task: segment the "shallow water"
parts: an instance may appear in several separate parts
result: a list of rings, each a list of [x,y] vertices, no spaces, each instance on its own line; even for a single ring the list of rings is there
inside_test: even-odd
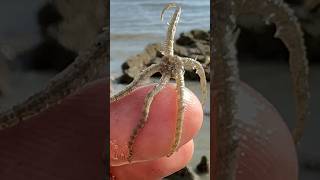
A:
[[[173,1],[165,0],[160,1],[158,0],[139,0],[135,1],[127,0],[110,0],[110,7],[111,10],[110,15],[110,28],[112,36],[110,37],[114,37],[120,38],[122,34],[125,37],[140,37],[143,35],[164,35],[166,28],[166,24],[160,21],[160,14],[165,4]],[[210,15],[210,0],[178,0],[177,3],[181,5],[182,9],[182,13],[177,31],[178,33],[189,30],[193,28],[209,29]],[[164,21],[168,21],[168,14],[165,14]]]

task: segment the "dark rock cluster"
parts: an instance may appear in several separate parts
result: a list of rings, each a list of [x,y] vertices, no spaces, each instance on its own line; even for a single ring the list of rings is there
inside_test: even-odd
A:
[[[275,26],[272,24],[268,24],[254,15],[246,15],[248,16],[237,17],[237,24],[241,32],[236,44],[238,60],[241,61],[250,60],[255,61],[274,60],[279,62],[279,60],[287,61],[289,56],[288,51],[282,41],[274,37],[276,30]],[[298,18],[304,33],[305,43],[307,52],[307,56],[310,62],[317,62],[320,58],[319,48],[320,46],[320,3],[308,3],[312,5],[307,6],[298,0],[286,0],[294,10],[295,14]],[[207,81],[210,79],[210,45],[209,47],[210,32],[196,29],[189,32],[181,33],[175,44],[174,48],[175,54],[184,57],[196,58],[203,66],[206,72]],[[143,52],[129,58],[127,60],[122,66],[123,74],[118,80],[118,82],[126,84],[131,82],[138,72],[152,64],[157,63],[161,60],[160,43],[148,45]],[[197,75],[193,72],[186,71],[185,78],[191,80],[198,80]]]
[[[71,63],[72,63],[77,55],[77,53],[65,47],[60,43],[55,35],[57,31],[57,26],[64,20],[62,16],[55,5],[50,2],[46,4],[38,11],[37,18],[40,29],[42,40],[39,44],[32,48],[21,54],[17,57],[23,68],[29,69],[40,70],[52,70],[61,71],[67,67]]]
[[[196,172],[199,174],[205,174],[209,172],[209,168],[208,161],[206,156],[202,156],[200,163],[198,164],[196,168]]]
[[[165,177],[165,179],[172,180],[192,180],[196,179],[194,174],[193,174],[191,169],[188,167],[184,167],[184,168],[176,172],[169,176]],[[202,156],[201,160],[197,166],[195,170],[195,171],[198,175],[202,175],[210,173],[209,172],[209,168],[208,161],[206,156]]]
[[[184,57],[196,58],[203,66],[205,70],[207,80],[211,79],[210,78],[210,53],[209,38],[210,40],[209,32],[197,29],[196,29],[186,33],[181,33],[179,38],[177,39],[175,44],[174,49],[175,54]],[[129,58],[127,60],[122,66],[123,74],[118,80],[119,83],[130,83],[137,74],[143,69],[151,65],[152,64],[159,63],[161,59],[162,55],[160,52],[161,48],[161,43],[157,43],[153,44],[148,44],[143,52]],[[198,77],[196,73],[186,71],[185,78],[191,80],[198,80]]]
[[[47,2],[44,6],[40,8],[37,14],[37,19],[41,36],[41,41],[39,44],[23,53],[18,56],[18,60],[23,68],[37,70],[52,70],[61,71],[74,61],[80,51],[87,49],[87,48],[106,25],[106,20],[103,18],[106,13],[102,5],[103,1],[95,1],[93,2],[85,0],[56,0]]]
[[[195,178],[194,176],[188,168],[189,167],[184,167],[184,168],[180,170],[169,176],[165,177],[165,179],[170,180],[194,180]]]

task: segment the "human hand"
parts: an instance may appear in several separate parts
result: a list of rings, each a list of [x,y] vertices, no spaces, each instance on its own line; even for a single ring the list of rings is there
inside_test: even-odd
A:
[[[33,117],[21,122],[15,126],[0,131],[0,180],[21,180],[25,179],[40,180],[60,180],[64,179],[73,180],[89,180],[104,179],[106,175],[106,169],[105,158],[107,143],[106,143],[108,127],[108,117],[106,111],[108,101],[106,99],[110,81],[105,78],[88,84],[77,92],[65,98],[59,103]]]
[[[241,81],[238,87],[236,97],[237,110],[235,123],[237,126],[237,132],[235,138],[237,138],[238,144],[237,153],[238,153],[236,161],[237,165],[235,179],[240,180],[298,180],[298,161],[295,146],[290,132],[286,124],[280,114],[272,104],[257,91]],[[211,156],[215,173],[210,174],[215,179],[217,178],[216,174],[221,170],[225,170],[218,167],[218,160],[216,156]],[[216,142],[211,145],[211,151],[216,151],[218,146]],[[214,125],[212,129],[214,131],[219,127]],[[218,140],[214,137],[211,137],[214,141]],[[217,122],[216,118],[211,122]],[[215,118],[214,114],[212,117]]]
[[[183,168],[189,162],[192,157],[194,146],[192,139],[201,127],[203,116],[202,106],[196,96],[190,91],[186,89],[186,108],[181,141],[179,150],[170,157],[166,157],[174,138],[177,108],[176,103],[176,95],[175,86],[171,84],[163,89],[155,98],[151,106],[148,122],[139,134],[134,145],[134,150],[133,161],[130,165],[127,160],[128,150],[128,141],[133,129],[137,124],[141,116],[144,98],[151,89],[153,85],[138,88],[129,95],[110,105],[110,170],[112,175],[119,179],[159,179],[169,175]]]

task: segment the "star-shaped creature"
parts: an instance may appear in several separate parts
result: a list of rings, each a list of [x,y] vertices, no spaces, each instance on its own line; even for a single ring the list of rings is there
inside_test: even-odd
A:
[[[181,138],[185,107],[184,105],[185,97],[185,93],[184,70],[196,70],[196,72],[200,78],[201,89],[202,93],[202,104],[203,106],[206,99],[206,81],[205,72],[201,64],[195,59],[190,58],[186,57],[180,57],[174,54],[173,46],[174,44],[174,37],[176,32],[176,28],[181,12],[181,7],[174,3],[168,3],[162,11],[160,16],[163,21],[163,15],[165,11],[171,8],[175,8],[175,12],[171,18],[171,20],[168,24],[168,29],[161,53],[163,54],[160,64],[154,64],[145,69],[139,74],[134,79],[126,88],[115,95],[111,97],[111,102],[117,101],[119,99],[125,96],[131,92],[143,81],[147,78],[151,77],[154,73],[160,72],[162,76],[159,83],[149,92],[145,98],[144,105],[142,110],[143,114],[139,122],[135,128],[134,128],[129,140],[128,145],[129,150],[128,161],[131,162],[134,153],[133,146],[138,135],[141,130],[147,122],[150,108],[152,102],[154,98],[164,87],[169,82],[171,78],[175,79],[177,86],[176,85],[177,99],[177,105],[178,109],[177,114],[177,120],[175,134],[173,142],[170,150],[167,156],[171,156],[178,148]]]

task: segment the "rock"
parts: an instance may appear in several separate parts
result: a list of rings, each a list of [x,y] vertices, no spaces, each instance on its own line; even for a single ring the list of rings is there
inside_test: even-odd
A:
[[[123,74],[123,75],[118,78],[117,77],[117,82],[123,84],[128,84],[133,81],[133,77],[130,76],[126,73]]]
[[[195,178],[195,177],[191,171],[188,167],[184,167],[184,168],[178,171],[171,175],[164,178],[164,179],[171,180],[194,180]]]
[[[136,75],[141,72],[141,70],[152,64],[157,63],[159,62],[161,55],[160,51],[161,45],[159,44],[148,44],[143,52],[131,57],[129,57],[127,61],[123,64],[122,65],[123,75],[117,79],[118,82],[123,84],[127,84],[131,82]]]
[[[101,31],[103,27],[106,27],[108,22],[107,15],[110,12],[107,12],[105,7],[108,1],[104,0],[67,0],[55,0],[51,2],[57,7],[59,13],[63,16],[63,21],[56,26],[57,32],[57,38],[60,43],[65,47],[76,52],[79,52],[89,47],[92,42]]]
[[[192,46],[194,44],[194,40],[192,34],[190,33],[181,33],[180,36],[179,40],[178,38],[176,42],[177,45],[186,46]]]
[[[179,38],[177,39],[176,44],[178,45],[191,47],[195,45],[196,42],[201,41],[202,43],[204,42],[208,42],[209,44],[209,32],[204,31],[199,29],[194,29],[189,32],[183,33],[181,33]]]
[[[49,37],[53,38],[51,33],[57,33],[55,32],[49,32],[52,31],[52,26],[56,26],[63,21],[63,17],[62,16],[59,12],[56,6],[52,3],[47,3],[38,11],[37,16],[38,23],[40,27],[41,34],[44,38]]]
[[[8,79],[8,74],[9,72],[7,63],[6,58],[0,50],[0,97],[4,95],[5,94],[6,94],[8,88],[7,77]]]
[[[251,57],[255,57],[252,59],[257,59],[261,61],[265,60],[269,61],[269,60],[274,58],[281,59],[288,59],[288,52],[284,44],[280,40],[273,37],[275,32],[275,26],[271,25],[268,26],[266,25],[260,27],[259,30],[254,28],[248,27],[242,24],[239,24],[241,31],[236,44],[237,50],[238,51],[237,56],[239,57],[240,61],[246,59],[250,59]]]
[[[90,1],[84,0],[70,0],[66,2],[65,0],[57,0],[45,3],[39,10],[37,14],[37,18],[40,29],[42,40],[37,46],[20,54],[17,59],[23,66],[23,68],[38,70],[53,70],[60,71],[66,68],[71,63],[72,63],[77,56],[79,52],[85,50],[102,30],[103,27],[105,27],[107,22],[106,17],[106,12],[103,7],[103,0],[97,0]]]
[[[209,37],[209,32],[206,32],[200,29],[193,29],[195,30],[191,30],[191,34],[193,35],[194,39],[204,40],[205,41],[209,41],[210,35]]]
[[[72,63],[77,56],[77,52],[74,51],[62,45],[62,43],[58,41],[58,27],[65,19],[62,15],[54,3],[48,2],[44,6],[40,8],[37,14],[37,18],[40,29],[42,40],[39,44],[32,48],[20,54],[16,57],[18,61],[24,69],[43,70],[50,70],[61,71],[67,67],[71,63]]]
[[[209,172],[209,168],[207,160],[207,157],[206,156],[202,156],[200,163],[198,164],[196,168],[196,172],[199,174],[205,174]]]
[[[77,56],[77,53],[64,47],[56,40],[52,38],[46,38],[45,40],[36,46],[29,50],[19,55],[18,56],[17,58],[24,68],[38,70],[50,70],[61,71],[67,67],[68,65],[72,63]]]
[[[201,30],[196,29],[185,33],[181,33],[179,38],[176,41],[174,48],[175,54],[184,57],[196,58],[203,66],[205,70],[207,80],[210,80],[210,59],[209,32]],[[131,82],[135,76],[139,73],[144,69],[152,64],[159,63],[161,60],[162,55],[160,51],[161,51],[161,43],[151,44],[147,45],[144,51],[138,54],[128,58],[124,64],[122,65],[123,75],[116,80],[120,83],[127,84]],[[191,80],[199,80],[198,75],[194,72],[186,71],[185,78]],[[161,74],[155,74],[155,76],[159,76]]]
[[[289,4],[294,5],[302,5],[304,0],[283,0]]]

